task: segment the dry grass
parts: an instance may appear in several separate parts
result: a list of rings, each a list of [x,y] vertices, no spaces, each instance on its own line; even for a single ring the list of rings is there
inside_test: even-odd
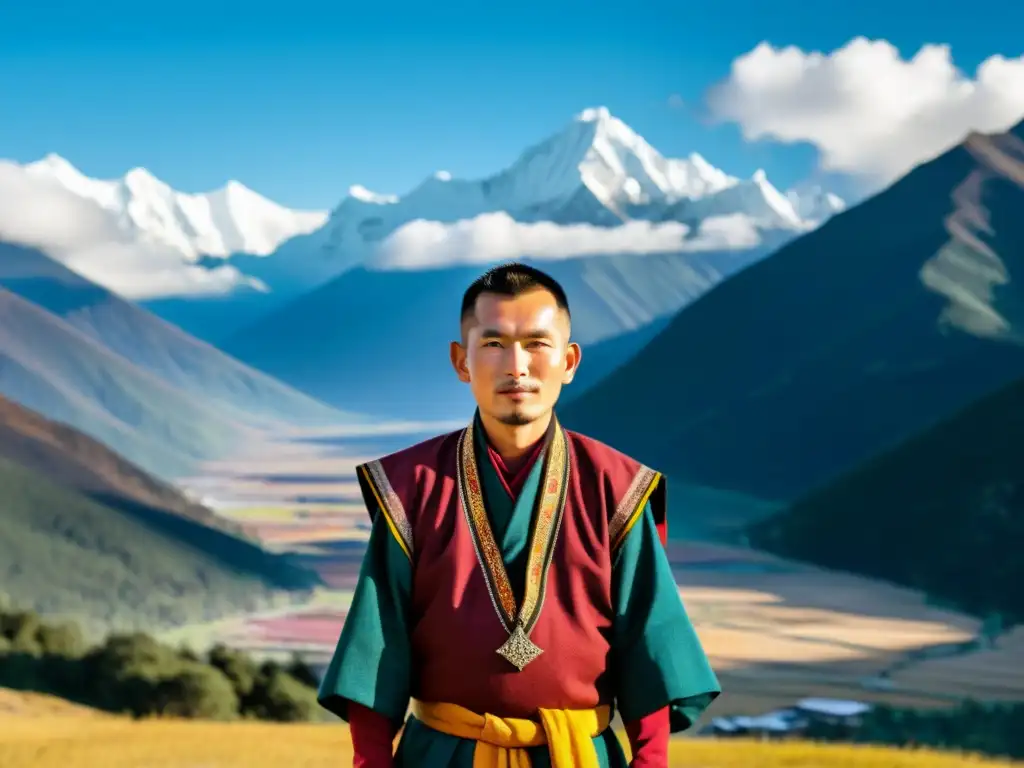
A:
[[[220,723],[169,721],[133,722],[119,718],[98,716],[94,718],[72,717],[0,717],[0,765],[21,768],[272,768],[338,768],[351,764],[352,754],[346,727],[335,725],[293,725],[254,723]],[[834,745],[816,745],[797,742],[775,743],[678,739],[672,745],[671,765],[680,768],[969,768],[1021,765],[1016,763],[949,754]]]
[[[0,688],[0,733],[3,733],[9,718],[85,717],[90,718],[109,717],[94,709],[72,703],[64,699],[44,694]],[[0,764],[6,766],[6,762]]]

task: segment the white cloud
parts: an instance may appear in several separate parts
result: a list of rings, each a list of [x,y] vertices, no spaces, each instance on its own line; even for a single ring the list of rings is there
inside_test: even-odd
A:
[[[678,222],[653,223],[645,221],[630,221],[612,228],[584,224],[560,225],[548,222],[528,223],[517,222],[504,212],[486,214],[449,224],[434,221],[416,220],[401,227],[384,240],[369,261],[369,266],[379,269],[418,269],[456,264],[480,264],[513,260],[526,257],[555,260],[583,256],[635,254],[732,249],[743,249],[755,246],[761,241],[754,223],[741,214],[706,219],[692,236],[688,227]]]
[[[147,242],[120,229],[114,216],[95,203],[74,194],[53,180],[31,174],[15,163],[0,160],[0,240],[37,248],[87,278],[127,298],[142,299],[171,295],[224,294],[245,283],[256,289],[266,289],[261,284],[245,277],[231,265],[209,270],[187,263],[180,252],[169,246]]]
[[[897,49],[887,41],[858,38],[828,54],[791,47],[777,49],[764,42],[733,62],[730,76],[710,91],[707,104],[716,119],[738,123],[746,140],[771,139],[787,143],[806,141],[818,146],[823,170],[856,174],[876,183],[888,182],[961,141],[972,130],[985,132],[1004,131],[1024,118],[1024,58],[1010,59],[994,55],[981,63],[972,79],[956,68],[948,45],[924,45],[911,59],[903,59]]]

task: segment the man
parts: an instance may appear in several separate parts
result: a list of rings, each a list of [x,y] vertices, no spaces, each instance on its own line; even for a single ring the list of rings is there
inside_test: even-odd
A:
[[[614,705],[625,724],[635,768],[667,766],[669,733],[688,729],[721,690],[683,607],[665,552],[665,482],[660,474],[598,442],[561,428],[552,411],[563,385],[572,381],[581,359],[580,346],[570,341],[571,318],[564,290],[551,277],[529,266],[511,264],[488,271],[465,292],[461,316],[461,341],[451,343],[451,361],[460,380],[469,385],[479,407],[469,426],[363,465],[356,469],[373,528],[349,614],[319,692],[320,704],[350,722],[357,768],[626,767],[626,757],[609,724]],[[394,757],[391,746],[412,701],[413,709]]]

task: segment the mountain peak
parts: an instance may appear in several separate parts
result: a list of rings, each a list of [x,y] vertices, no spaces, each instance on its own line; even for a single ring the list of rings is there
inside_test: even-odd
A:
[[[130,187],[141,185],[153,186],[155,185],[166,186],[164,183],[144,167],[134,167],[127,172],[123,177],[124,183]]]
[[[575,121],[580,122],[604,122],[613,118],[608,108],[604,106],[585,108],[574,117]]]
[[[24,166],[25,170],[35,175],[47,176],[57,180],[74,184],[85,177],[73,164],[62,156],[52,152],[47,154],[42,158],[36,161],[28,163]]]
[[[55,170],[63,170],[67,169],[77,171],[74,165],[62,156],[52,152],[47,154],[39,160],[30,163],[25,167],[34,168],[47,168]]]
[[[230,179],[224,185],[210,192],[206,193],[205,197],[214,198],[224,198],[230,200],[246,201],[249,200],[261,200],[276,206],[276,204],[266,198],[237,180]]]
[[[360,202],[380,205],[396,203],[400,198],[395,195],[383,194],[374,192],[361,185],[356,184],[349,187],[346,199],[353,199]]]
[[[653,222],[676,221],[691,225],[696,221],[737,215],[766,228],[802,231],[804,222],[793,212],[793,204],[770,183],[763,169],[743,180],[725,173],[696,152],[675,159],[664,156],[605,106],[590,106],[575,114],[558,132],[525,149],[513,163],[497,173],[478,179],[454,178],[442,170],[428,176],[404,195],[382,195],[355,184],[331,214],[331,223],[316,239],[316,274],[320,274],[328,263],[338,274],[372,253],[377,244],[405,225],[415,221],[451,224],[498,212],[520,222],[548,222],[560,225],[587,224],[611,228],[632,220]],[[321,256],[326,252],[337,253],[334,262]]]
[[[259,194],[242,183],[234,179],[229,179],[222,188],[225,191],[231,193],[244,193]]]

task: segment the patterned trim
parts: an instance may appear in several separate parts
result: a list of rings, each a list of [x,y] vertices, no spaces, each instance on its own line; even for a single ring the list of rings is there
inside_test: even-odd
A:
[[[515,621],[516,605],[513,591],[506,573],[501,554],[494,537],[487,514],[475,456],[472,424],[461,433],[458,448],[458,469],[460,494],[464,511],[477,554],[479,563],[492,601],[504,628],[511,633]]]
[[[518,612],[514,595],[499,548],[495,540],[486,509],[475,453],[472,423],[462,432],[459,443],[459,485],[464,512],[473,539],[482,573],[497,614],[504,628],[511,634],[518,623],[528,633],[539,617],[546,591],[547,577],[564,512],[568,482],[567,438],[558,424],[554,422],[549,444],[545,452],[543,478],[533,517],[523,603]]]
[[[533,530],[531,535],[524,597],[520,612],[520,622],[528,633],[538,620],[546,592],[547,578],[554,553],[557,537],[564,514],[568,483],[569,463],[567,459],[567,439],[563,430],[555,423],[555,430],[548,447],[541,487],[533,522]]]
[[[661,479],[661,474],[645,466],[641,465],[624,496],[617,506],[616,510],[609,523],[609,539],[612,543],[612,552],[616,551],[640,516],[645,505]]]
[[[407,556],[412,560],[413,546],[412,528],[400,499],[394,490],[380,462],[376,461],[371,461],[359,467],[379,506],[394,537]]]

